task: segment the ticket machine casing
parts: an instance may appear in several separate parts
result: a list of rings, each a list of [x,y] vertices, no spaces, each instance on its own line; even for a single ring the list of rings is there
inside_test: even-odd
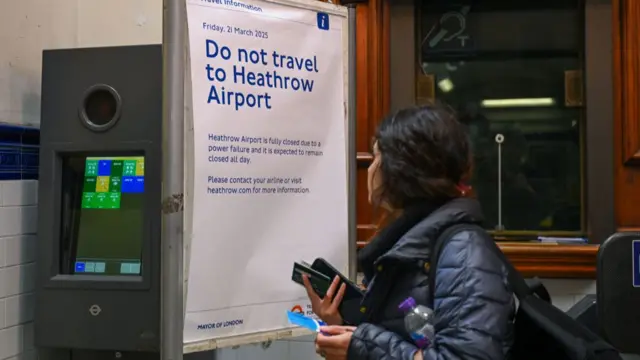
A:
[[[159,352],[160,332],[160,264],[161,200],[162,48],[158,45],[124,47],[47,50],[43,51],[40,161],[37,277],[35,323],[35,340],[38,347],[74,349]],[[61,255],[65,240],[61,237],[62,175],[63,158],[70,154],[93,156],[109,156],[127,154],[138,154],[144,157],[144,188],[141,268],[139,276],[112,276],[85,274],[65,274],[61,269]],[[83,111],[88,95],[96,89],[110,89],[118,99],[117,119],[112,123],[94,126],[86,121]],[[118,224],[114,224],[111,236],[118,237]]]

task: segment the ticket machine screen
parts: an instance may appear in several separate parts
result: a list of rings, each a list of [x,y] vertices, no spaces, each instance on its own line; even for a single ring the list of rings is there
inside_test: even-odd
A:
[[[63,274],[110,276],[140,276],[142,268],[142,248],[144,232],[144,201],[145,185],[144,156],[70,156],[63,159],[62,182],[62,189],[61,268]]]

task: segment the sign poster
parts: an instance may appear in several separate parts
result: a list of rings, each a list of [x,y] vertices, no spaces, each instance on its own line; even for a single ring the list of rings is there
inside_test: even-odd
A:
[[[291,281],[293,262],[301,260],[309,261],[321,256],[347,272],[348,258],[347,174],[345,69],[346,63],[346,10],[333,6],[333,12],[312,10],[312,2],[282,4],[255,0],[187,0],[194,127],[193,230],[188,278],[184,340],[188,343],[288,329],[287,310],[309,308],[304,288]]]

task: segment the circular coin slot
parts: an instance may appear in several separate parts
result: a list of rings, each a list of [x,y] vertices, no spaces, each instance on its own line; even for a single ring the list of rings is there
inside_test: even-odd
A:
[[[80,118],[84,125],[94,131],[105,131],[114,126],[119,119],[121,111],[121,99],[118,93],[111,86],[101,84],[95,85],[88,89],[84,97],[80,111]]]

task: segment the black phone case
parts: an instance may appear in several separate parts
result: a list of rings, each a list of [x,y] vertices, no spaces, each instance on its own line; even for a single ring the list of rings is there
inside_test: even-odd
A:
[[[358,287],[355,283],[350,280],[336,269],[328,262],[322,258],[316,258],[311,266],[311,268],[326,276],[332,281],[337,275],[347,285],[344,297],[339,307],[339,311],[345,323],[349,325],[360,325],[362,314],[360,310],[362,300],[364,296],[364,291]]]
[[[308,275],[311,285],[314,290],[320,297],[324,297],[331,283],[331,279],[324,274],[315,269],[296,262],[294,262],[292,274],[292,281],[304,286],[302,278],[302,274]]]

